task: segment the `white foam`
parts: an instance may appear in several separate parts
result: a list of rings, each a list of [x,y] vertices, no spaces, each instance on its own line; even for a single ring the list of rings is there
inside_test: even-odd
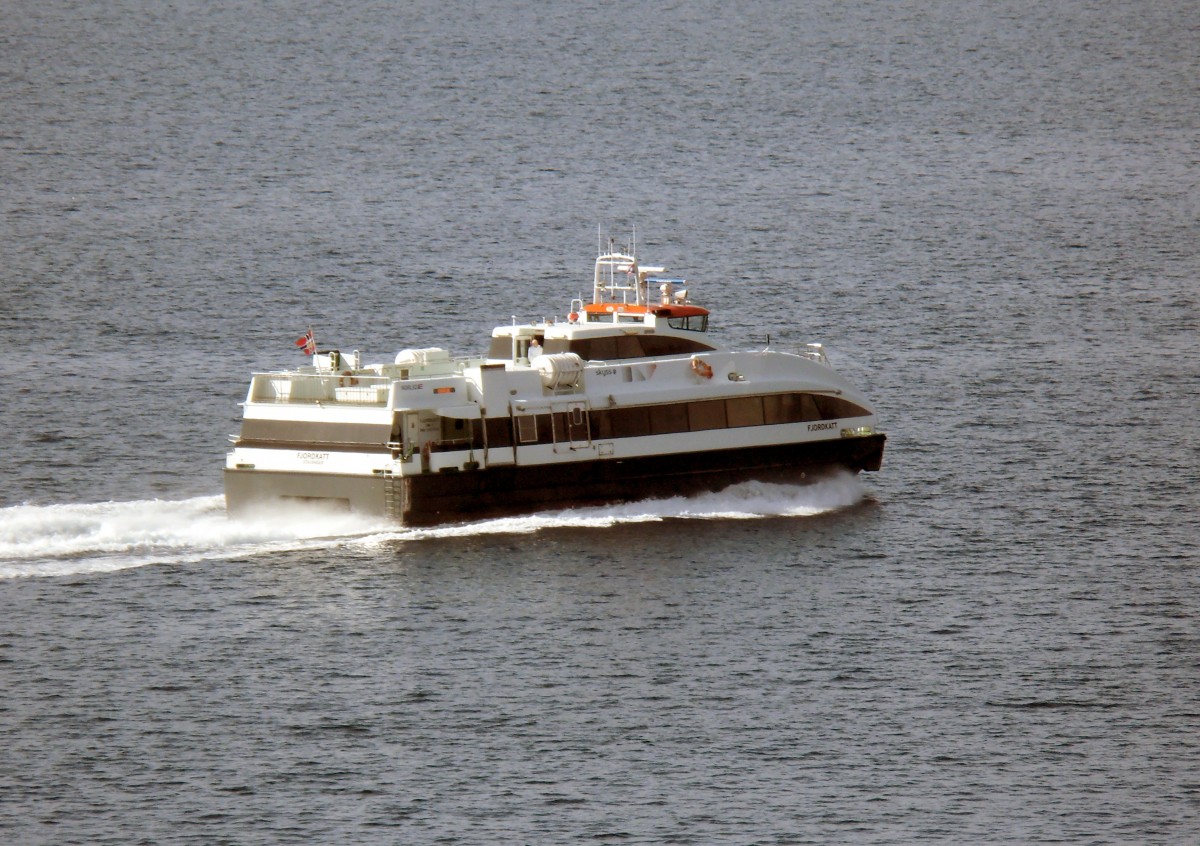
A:
[[[471,536],[484,534],[529,533],[544,529],[569,527],[600,528],[621,524],[652,522],[670,519],[757,519],[765,517],[804,517],[848,507],[861,501],[866,494],[858,477],[847,473],[835,475],[816,483],[802,486],[759,482],[740,483],[717,493],[708,493],[690,497],[681,496],[594,507],[574,508],[436,527],[389,532],[362,539],[363,544],[406,539]]]
[[[0,509],[0,578],[64,575],[113,571],[155,563],[177,563],[326,543],[329,539],[360,535],[383,527],[378,521],[351,514],[322,512],[301,506],[283,508],[248,519],[230,519],[226,514],[222,495],[175,501],[160,500],[39,506],[25,505]]]
[[[854,505],[865,496],[860,481],[847,473],[805,487],[747,481],[718,493],[642,501],[601,507],[575,508],[422,529],[400,529],[374,518],[342,512],[331,512],[300,504],[274,506],[252,517],[228,518],[222,496],[173,501],[160,500],[39,506],[25,505],[0,509],[0,579],[109,572],[153,564],[169,564],[309,548],[330,548],[349,544],[372,547],[397,541],[510,533],[530,533],[550,528],[573,527],[603,528],[613,525],[679,519],[747,519],[782,516],[809,516]]]

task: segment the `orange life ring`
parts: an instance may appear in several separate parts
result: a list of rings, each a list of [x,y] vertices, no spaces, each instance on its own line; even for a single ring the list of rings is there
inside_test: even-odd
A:
[[[346,369],[341,375],[339,379],[339,386],[345,387],[346,385],[355,386],[359,385],[359,380],[353,376],[352,372]]]
[[[699,358],[691,358],[691,367],[693,372],[706,379],[711,379],[713,375],[713,368],[705,361]]]

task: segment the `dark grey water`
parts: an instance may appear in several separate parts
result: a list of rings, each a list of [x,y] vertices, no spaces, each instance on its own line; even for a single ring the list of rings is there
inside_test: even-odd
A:
[[[183,3],[42,1],[9,3],[0,33],[0,345],[6,361],[0,429],[0,840],[16,843],[1169,843],[1200,842],[1200,520],[1200,363],[1200,11],[1190,3],[546,3]],[[890,439],[883,473],[804,489],[747,485],[722,495],[414,532],[292,515],[261,523],[227,521],[220,508],[220,465],[250,370],[296,364],[292,339],[311,324],[322,338],[380,359],[411,345],[479,352],[492,322],[560,312],[588,279],[598,226],[637,233],[642,255],[691,277],[723,340],[743,348],[823,340],[836,364],[875,398]]]

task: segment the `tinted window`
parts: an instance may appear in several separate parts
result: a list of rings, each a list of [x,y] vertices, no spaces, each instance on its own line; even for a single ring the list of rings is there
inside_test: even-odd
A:
[[[517,427],[518,439],[519,443],[533,443],[538,441],[538,432],[537,419],[536,415],[523,415],[515,418]]]
[[[600,440],[605,440],[614,437],[611,416],[610,412],[606,410],[595,410],[591,412],[591,425],[594,437]]]
[[[688,408],[686,402],[650,406],[650,434],[668,434],[687,431],[689,427]]]
[[[512,435],[510,418],[489,418],[485,420],[486,434],[487,443],[489,447],[506,447],[512,445]]]
[[[688,403],[689,427],[691,431],[701,431],[724,428],[726,427],[725,400],[709,400]]]
[[[641,338],[636,335],[625,335],[617,338],[616,355],[615,357],[620,359],[641,357],[645,355],[641,342]]]
[[[648,410],[645,406],[610,410],[614,437],[634,437],[649,434],[649,427]]]
[[[644,354],[648,356],[675,355],[684,355],[712,350],[712,347],[697,340],[656,335],[645,335],[641,337]]]
[[[841,398],[835,397],[818,395],[813,397],[821,415],[821,419],[834,419],[855,417],[869,415],[868,411],[857,405]]]
[[[726,414],[729,427],[756,426],[764,423],[763,411],[763,398],[759,396],[734,398],[726,400]]]
[[[712,350],[712,346],[690,339],[669,337],[654,335],[625,335],[617,337],[605,337],[573,340],[569,346],[569,351],[576,353],[585,360],[613,360],[654,356],[675,355],[684,355]],[[563,350],[556,344],[554,352]]]
[[[680,329],[691,331],[703,332],[707,330],[708,315],[692,315],[694,316],[669,318],[667,323],[671,328]]]
[[[586,356],[581,356],[588,359],[605,360],[614,359],[618,357],[617,350],[617,338],[609,336],[589,339],[589,354]]]
[[[855,417],[870,414],[866,409],[838,397],[797,393],[787,393],[618,408],[590,410],[586,423],[582,409],[574,409],[571,414],[578,413],[578,421],[569,424],[566,413],[516,416],[518,443],[562,443],[581,436],[589,429],[594,440],[717,430],[721,429]],[[490,446],[512,445],[508,418],[486,419],[487,441]],[[479,435],[469,432],[462,434],[477,443]]]

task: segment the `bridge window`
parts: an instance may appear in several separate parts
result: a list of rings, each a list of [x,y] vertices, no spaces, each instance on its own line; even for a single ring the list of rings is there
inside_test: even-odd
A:
[[[668,319],[668,324],[671,328],[689,331],[702,332],[707,331],[708,315],[692,315],[684,317],[672,317]]]

